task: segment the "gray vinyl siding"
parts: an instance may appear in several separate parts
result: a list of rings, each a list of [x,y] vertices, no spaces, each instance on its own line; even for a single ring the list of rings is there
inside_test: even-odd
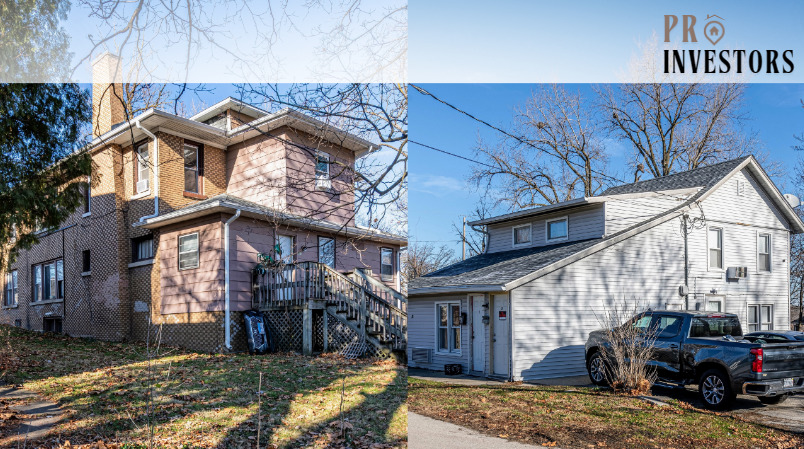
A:
[[[545,226],[547,220],[566,216],[568,220],[568,241],[575,241],[601,237],[605,231],[603,203],[576,208],[518,220],[501,224],[489,226],[489,242],[488,249],[489,253],[514,249],[512,245],[512,228],[526,224],[532,224],[532,234],[531,245],[517,246],[517,248],[521,248],[547,245]]]
[[[641,307],[667,307],[668,303],[679,302],[678,288],[683,282],[683,241],[678,238],[679,221],[674,219],[514,289],[512,293],[513,343],[513,374],[515,380],[534,380],[585,374],[584,345],[590,331],[600,328],[607,310],[617,307],[631,309],[637,305]]]
[[[658,214],[679,206],[682,201],[686,199],[689,195],[667,194],[661,194],[657,196],[650,196],[633,198],[629,198],[625,195],[613,196],[605,202],[605,218],[606,222],[605,231],[606,235],[611,235],[628,228],[636,224],[649,219]]]
[[[678,287],[684,283],[684,237],[681,218],[674,218],[626,240],[516,288],[512,292],[514,380],[532,380],[585,374],[583,346],[590,331],[601,327],[600,319],[616,305],[622,309],[623,305],[662,308],[682,308],[685,299],[678,294]],[[744,171],[729,179],[689,213],[692,219],[688,237],[689,263],[689,309],[705,308],[707,295],[714,293],[725,296],[725,311],[738,314],[746,332],[748,304],[773,305],[773,329],[789,329],[789,225],[749,173]],[[707,230],[711,225],[723,229],[724,270],[708,270]],[[772,240],[771,273],[759,273],[757,269],[757,237],[759,233],[770,234]],[[726,280],[725,267],[748,266],[748,279]],[[745,182],[744,195],[737,196],[737,181]]]
[[[469,313],[467,294],[440,296],[409,298],[408,309],[408,366],[413,367],[443,371],[445,364],[461,363],[464,372],[468,372],[471,349],[469,342],[470,326],[470,320],[467,320],[467,324],[461,326],[461,350],[460,355],[454,354],[444,354],[437,352],[436,331],[436,317],[435,304],[442,302],[461,302],[461,313]],[[428,348],[432,350],[432,364],[418,364],[412,360],[412,352],[413,348]]]

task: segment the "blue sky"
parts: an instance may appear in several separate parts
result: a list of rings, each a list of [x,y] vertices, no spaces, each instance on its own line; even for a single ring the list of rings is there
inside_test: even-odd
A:
[[[463,216],[471,213],[481,194],[468,185],[466,180],[471,171],[472,163],[415,145],[410,145],[409,233],[411,242],[431,242],[437,245],[446,244],[456,250],[456,254],[460,255],[460,242],[452,230],[452,223],[459,224]],[[804,84],[752,84],[747,87],[745,107],[751,118],[749,127],[757,131],[765,150],[772,160],[784,163],[788,175],[774,180],[785,193],[793,188],[791,181],[797,163],[804,155],[791,149],[796,142],[793,136],[804,133],[804,109],[799,101],[804,98]],[[482,125],[411,89],[409,99],[410,135],[413,140],[472,158],[478,136],[491,143],[501,138],[498,132]],[[526,101],[535,86],[528,84],[421,84],[428,91],[476,116],[504,129],[511,129],[514,111]],[[568,90],[579,90],[586,98],[592,95],[592,86],[584,84],[570,84],[563,86]],[[623,169],[627,155],[624,151],[610,160],[611,169]]]

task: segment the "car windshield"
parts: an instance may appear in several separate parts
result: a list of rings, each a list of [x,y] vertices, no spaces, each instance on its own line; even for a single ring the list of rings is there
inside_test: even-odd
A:
[[[696,338],[699,337],[722,337],[728,335],[735,337],[742,337],[742,330],[739,321],[736,317],[716,316],[709,316],[707,317],[695,317],[692,321],[690,331],[690,337]]]

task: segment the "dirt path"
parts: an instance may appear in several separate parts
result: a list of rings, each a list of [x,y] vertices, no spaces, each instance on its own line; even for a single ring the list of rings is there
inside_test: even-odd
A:
[[[4,447],[21,442],[37,440],[46,436],[51,429],[62,417],[63,413],[57,404],[44,400],[36,394],[28,390],[12,387],[0,387],[0,401],[6,404],[8,409],[14,412],[19,420],[15,419],[16,429],[5,429],[0,436],[0,447]]]

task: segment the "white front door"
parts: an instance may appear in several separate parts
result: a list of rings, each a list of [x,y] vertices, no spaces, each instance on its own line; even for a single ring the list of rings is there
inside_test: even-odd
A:
[[[493,334],[493,344],[492,348],[493,354],[493,374],[498,375],[509,376],[509,330],[510,328],[509,299],[507,295],[493,295],[492,300],[491,309],[493,314],[491,318],[493,326],[492,330]]]
[[[472,348],[473,364],[472,371],[483,372],[485,367],[485,347],[486,343],[485,336],[485,326],[483,322],[483,317],[485,314],[485,309],[482,307],[484,303],[484,295],[474,295],[471,302],[472,310]]]

